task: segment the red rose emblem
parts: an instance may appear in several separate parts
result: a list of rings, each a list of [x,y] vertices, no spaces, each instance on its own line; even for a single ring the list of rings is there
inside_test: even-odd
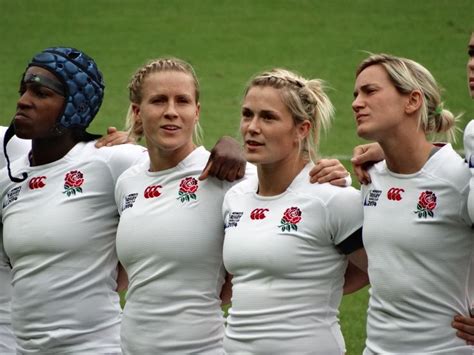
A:
[[[293,224],[297,224],[301,219],[301,211],[299,208],[295,207],[291,207],[286,210],[283,216],[283,219],[287,222]]]
[[[84,182],[84,178],[82,173],[78,170],[74,170],[69,172],[65,175],[64,189],[63,193],[67,195],[68,197],[77,193],[82,193],[83,191],[81,186],[82,186]]]
[[[180,184],[180,191],[187,193],[195,193],[198,189],[198,182],[195,178],[191,177],[186,177],[188,178],[183,179]]]
[[[198,180],[192,177],[188,177],[184,179],[180,182],[180,184],[178,194],[178,199],[182,202],[188,201],[188,202],[192,199],[196,200],[197,198],[196,194],[195,193],[198,189]]]
[[[436,208],[437,204],[437,198],[435,194],[431,191],[425,191],[420,194],[418,203],[417,204],[417,210],[413,212],[417,214],[419,218],[427,218],[428,216],[433,217],[434,217],[434,212],[432,211]]]
[[[83,174],[79,171],[77,169],[66,174],[65,179],[65,184],[69,187],[81,187],[84,182]]]
[[[424,208],[428,210],[433,210],[436,206],[436,195],[431,191],[425,191],[420,195],[419,200],[419,204],[420,204],[422,208]]]
[[[296,224],[300,222],[302,218],[301,216],[302,214],[301,210],[297,207],[292,207],[287,209],[286,209],[281,220],[281,225],[277,226],[284,232],[286,229],[286,231],[290,231],[292,229],[297,232],[297,228]]]

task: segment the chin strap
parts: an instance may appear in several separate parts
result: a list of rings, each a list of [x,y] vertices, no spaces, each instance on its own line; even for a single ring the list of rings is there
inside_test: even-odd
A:
[[[13,122],[12,122],[5,133],[3,141],[3,148],[4,154],[7,164],[7,168],[9,177],[12,182],[20,183],[26,180],[28,176],[26,172],[23,172],[21,178],[13,177],[11,173],[10,164],[10,160],[7,153],[7,144],[15,134]]]

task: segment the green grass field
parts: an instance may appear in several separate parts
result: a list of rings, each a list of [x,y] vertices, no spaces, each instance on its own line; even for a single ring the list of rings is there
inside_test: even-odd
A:
[[[202,111],[201,120],[205,133],[205,145],[209,147],[223,134],[237,136],[240,102],[243,89],[250,76],[262,70],[277,66],[296,70],[306,77],[326,79],[331,89],[329,93],[338,112],[332,130],[323,138],[320,155],[348,157],[351,153],[353,146],[361,142],[355,135],[351,105],[355,66],[367,55],[363,51],[386,52],[411,58],[421,62],[431,71],[444,88],[447,106],[455,112],[466,112],[460,124],[461,129],[472,118],[473,106],[467,94],[465,69],[467,43],[473,27],[474,2],[470,0],[381,0],[377,2],[366,0],[343,1],[275,0],[214,1],[210,0],[151,1],[85,0],[78,2],[59,0],[20,0],[14,1],[0,0],[0,32],[2,36],[0,50],[0,124],[7,125],[15,111],[19,78],[31,56],[47,46],[66,45],[81,48],[96,59],[106,78],[106,97],[101,111],[91,127],[92,131],[103,132],[108,125],[122,126],[128,104],[126,85],[135,69],[149,59],[165,55],[181,57],[194,65],[201,82],[202,92]],[[349,354],[360,354],[364,344],[367,290],[343,298],[341,320]],[[460,139],[455,147],[462,149]]]

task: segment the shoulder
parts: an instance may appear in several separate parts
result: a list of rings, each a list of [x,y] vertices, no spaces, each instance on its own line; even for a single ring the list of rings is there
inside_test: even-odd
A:
[[[144,175],[146,171],[149,167],[149,159],[144,159],[144,160],[127,168],[119,177],[117,181],[117,185],[118,185],[124,181],[130,179],[135,179],[140,176]]]
[[[125,144],[108,147],[104,147],[98,148],[95,147],[95,141],[91,142],[85,143],[83,150],[83,154],[94,154],[97,158],[112,162],[117,161],[134,161],[138,162],[146,156],[147,156],[147,150],[142,146],[134,144]]]
[[[257,174],[253,174],[255,175],[246,176],[243,180],[238,182],[231,187],[227,192],[224,199],[228,199],[237,196],[241,195],[252,194],[256,192],[258,187],[258,179]]]
[[[295,179],[288,189],[291,193],[298,195],[299,198],[303,198],[315,200],[327,205],[333,200],[350,199],[357,199],[360,195],[359,191],[351,187],[340,187],[332,185],[329,183],[311,183],[309,177],[309,172],[313,165],[309,163]]]
[[[430,158],[424,169],[426,173],[432,177],[443,181],[452,186],[457,190],[461,190],[468,185],[471,175],[468,166],[458,153],[454,150],[450,144],[446,144]]]
[[[474,120],[471,120],[467,125],[464,130],[464,135],[463,139],[465,155],[465,159],[469,162],[471,157],[474,153]]]

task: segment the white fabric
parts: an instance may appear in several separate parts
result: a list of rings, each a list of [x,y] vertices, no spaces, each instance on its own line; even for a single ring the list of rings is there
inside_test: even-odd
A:
[[[126,145],[96,149],[93,142],[79,143],[60,160],[40,166],[30,167],[27,156],[12,162],[12,174],[17,177],[23,172],[28,172],[28,179],[21,183],[12,183],[4,172],[0,176],[4,248],[12,265],[12,280],[13,288],[11,310],[12,324],[17,341],[18,351],[23,354],[38,353],[44,354],[63,353],[85,354],[119,353],[120,304],[116,291],[117,259],[115,248],[115,239],[118,216],[113,197],[114,185],[121,172],[146,155],[141,147]],[[65,176],[72,171],[82,172],[84,181],[73,191],[66,187]]]
[[[463,160],[449,145],[445,145],[430,158],[419,172],[407,175],[391,173],[384,162],[378,163],[369,172],[373,183],[363,188],[364,208],[363,238],[369,261],[369,276],[371,284],[367,326],[366,354],[473,354],[473,347],[467,346],[464,340],[457,337],[451,323],[456,314],[469,315],[469,301],[466,293],[468,286],[473,249],[473,233],[467,212],[467,197],[470,174]],[[419,202],[421,193],[430,191],[436,195],[436,206],[423,209]]]
[[[341,188],[326,184],[309,184],[309,174],[312,164],[308,164],[293,181],[285,193],[277,196],[265,197],[256,194],[258,183],[257,178],[237,184],[226,194],[223,207],[223,213],[226,225],[223,254],[225,267],[233,276],[233,287],[232,306],[229,311],[224,346],[228,354],[344,354],[345,347],[338,320],[338,308],[341,300],[346,266],[346,257],[336,250],[335,246],[343,241],[361,227],[363,217],[360,193],[351,187]],[[301,220],[283,231],[284,222],[282,218],[286,210],[293,207],[300,208]],[[260,208],[260,213],[251,212]]]
[[[15,343],[13,334],[11,329],[10,318],[11,281],[10,265],[4,262],[5,259],[0,259],[0,341],[0,354],[11,354],[15,353]],[[31,145],[30,141],[21,139],[14,136],[8,144],[7,149],[10,161],[13,161],[17,159],[21,156],[27,154]],[[0,126],[0,148],[1,152],[0,165],[0,170],[7,165],[3,150],[3,137],[8,127]],[[2,252],[2,246],[0,245],[0,252]],[[0,234],[0,244],[2,238]],[[7,172],[5,170],[2,174]]]
[[[198,147],[174,168],[158,172],[149,172],[149,162],[132,167],[119,178],[116,189],[116,199],[121,215],[117,236],[117,250],[119,258],[129,277],[129,285],[123,317],[121,335],[122,351],[126,354],[223,354],[222,341],[224,330],[224,322],[219,296],[225,273],[222,261],[223,225],[221,211],[224,194],[232,184],[212,178],[201,181],[197,180],[210,155],[203,147]],[[181,180],[194,177],[199,185],[193,196],[179,195]],[[148,192],[157,191],[155,195],[144,195]],[[160,186],[155,189],[148,186]]]
[[[464,133],[464,145],[465,159],[469,166],[471,173],[470,187],[470,191],[468,199],[468,209],[471,220],[474,224],[474,120],[471,120],[465,128]]]

